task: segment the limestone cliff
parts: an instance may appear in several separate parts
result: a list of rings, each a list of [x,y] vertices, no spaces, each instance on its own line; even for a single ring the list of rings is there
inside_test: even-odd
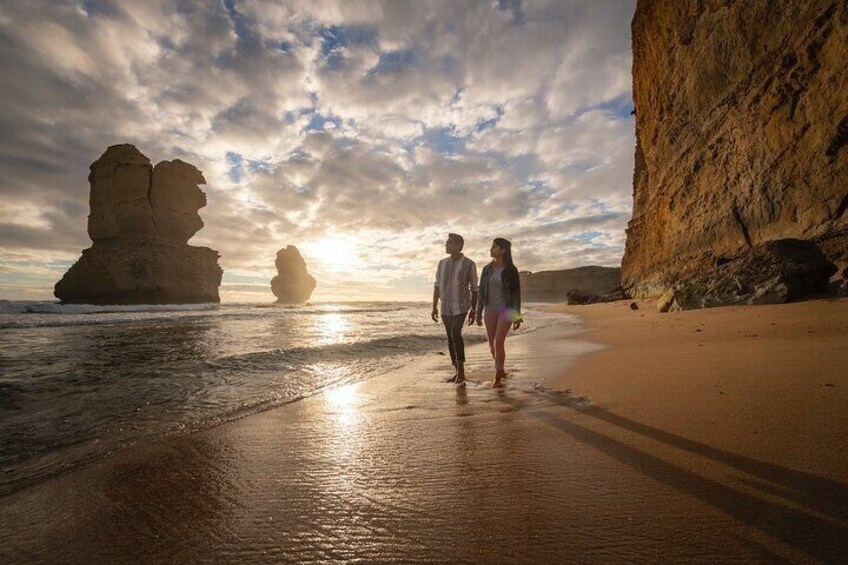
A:
[[[568,292],[574,290],[578,290],[591,295],[603,295],[611,292],[620,286],[620,269],[595,266],[587,266],[577,268],[557,271],[525,272],[520,272],[520,279],[523,301],[532,302],[555,302],[566,301]]]
[[[306,263],[296,247],[290,245],[278,251],[275,264],[278,273],[271,281],[272,292],[277,298],[277,303],[290,304],[298,304],[308,301],[316,285],[316,281],[307,271]]]
[[[623,283],[633,294],[655,296],[684,276],[703,271],[773,239],[792,238],[814,242],[843,273],[848,260],[848,63],[848,3],[843,0],[789,0],[781,2],[712,0],[639,0],[632,24],[633,80],[637,141],[632,214],[621,271]]]
[[[197,211],[206,204],[205,195],[197,185],[206,183],[202,173],[192,165],[179,160],[159,162],[154,168],[148,158],[130,144],[111,146],[90,168],[90,208],[88,231],[93,243],[55,286],[54,294],[64,303],[115,304],[169,304],[219,302],[218,290],[223,272],[217,262],[219,254],[211,248],[188,246],[187,241],[204,225]]]

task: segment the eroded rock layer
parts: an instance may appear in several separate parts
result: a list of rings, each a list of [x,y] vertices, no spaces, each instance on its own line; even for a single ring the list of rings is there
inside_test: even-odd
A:
[[[656,297],[683,277],[709,269],[722,259],[736,257],[772,239],[795,238],[815,243],[842,271],[848,263],[848,76],[848,3],[843,0],[816,0],[776,2],[639,0],[633,22],[633,84],[637,140],[633,216],[628,228],[621,281],[632,294]]]
[[[194,166],[179,160],[159,162],[154,168],[148,158],[130,144],[111,146],[90,168],[89,182],[91,186],[88,231],[93,243],[55,286],[54,295],[65,303],[112,304],[171,304],[219,302],[218,290],[222,275],[217,252],[209,248],[189,246],[186,242],[204,225],[197,211],[206,204],[205,194],[197,186],[206,182],[203,176]]]

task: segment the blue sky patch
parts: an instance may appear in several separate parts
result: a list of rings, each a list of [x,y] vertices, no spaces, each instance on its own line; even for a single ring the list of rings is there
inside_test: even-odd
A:
[[[388,74],[401,72],[415,64],[415,53],[413,49],[403,50],[381,53],[379,61],[375,67],[368,72],[372,76],[382,74]]]
[[[247,38],[253,35],[248,21],[236,8],[236,0],[223,0],[223,5],[228,16],[233,23],[235,32],[239,39]]]
[[[343,121],[339,118],[334,116],[324,116],[316,112],[312,116],[310,121],[304,129],[304,131],[324,131],[326,123],[333,123],[336,127],[340,127]]]
[[[369,44],[377,37],[377,31],[373,28],[366,26],[327,26],[320,29],[318,34],[322,41],[321,51],[324,56],[327,57],[337,50],[347,46]]]
[[[425,145],[439,152],[446,154],[456,154],[460,152],[464,149],[464,138],[455,135],[455,129],[451,127],[443,127],[441,128],[426,129],[423,135],[416,140],[420,144]]]
[[[588,108],[585,110],[602,110],[610,112],[621,118],[628,119],[632,118],[631,113],[634,109],[634,105],[631,94],[627,94]]]
[[[483,120],[477,123],[475,127],[475,132],[481,132],[485,130],[495,126],[497,124],[504,114],[504,110],[502,105],[498,105],[496,108],[496,116],[492,118],[487,120]]]
[[[587,231],[576,235],[573,238],[582,241],[590,241],[604,234],[598,231]]]
[[[289,53],[294,47],[292,43],[287,41],[279,40],[269,40],[265,42],[266,48],[276,49],[285,53]]]
[[[232,152],[227,152],[226,159],[231,168],[228,174],[231,181],[238,184],[241,180],[243,175],[243,159],[242,155]]]

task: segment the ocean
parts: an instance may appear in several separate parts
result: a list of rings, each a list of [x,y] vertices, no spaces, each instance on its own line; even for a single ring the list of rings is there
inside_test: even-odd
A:
[[[60,305],[54,302],[0,301],[0,496],[95,460],[134,443],[211,427],[230,420],[309,397],[325,389],[382,375],[426,355],[446,354],[443,325],[431,321],[429,302],[324,303],[295,307],[266,304],[219,304],[180,306],[116,306]],[[527,322],[518,333],[531,332],[560,321],[562,317],[528,308]],[[485,342],[483,327],[466,329],[466,344]]]

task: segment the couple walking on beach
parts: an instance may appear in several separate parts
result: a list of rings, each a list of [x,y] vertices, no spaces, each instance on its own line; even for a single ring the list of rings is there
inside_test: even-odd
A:
[[[484,267],[478,284],[476,263],[463,255],[464,239],[459,234],[449,233],[445,245],[445,251],[450,256],[438,262],[433,297],[432,320],[438,321],[439,312],[446,331],[450,356],[456,372],[447,382],[464,383],[465,379],[464,365],[465,361],[464,343],[462,335],[463,325],[476,323],[479,327],[485,322],[489,347],[495,363],[495,376],[492,387],[503,387],[505,355],[505,340],[510,328],[518,329],[522,323],[519,273],[512,260],[511,243],[504,238],[495,238],[490,249],[491,262]]]

